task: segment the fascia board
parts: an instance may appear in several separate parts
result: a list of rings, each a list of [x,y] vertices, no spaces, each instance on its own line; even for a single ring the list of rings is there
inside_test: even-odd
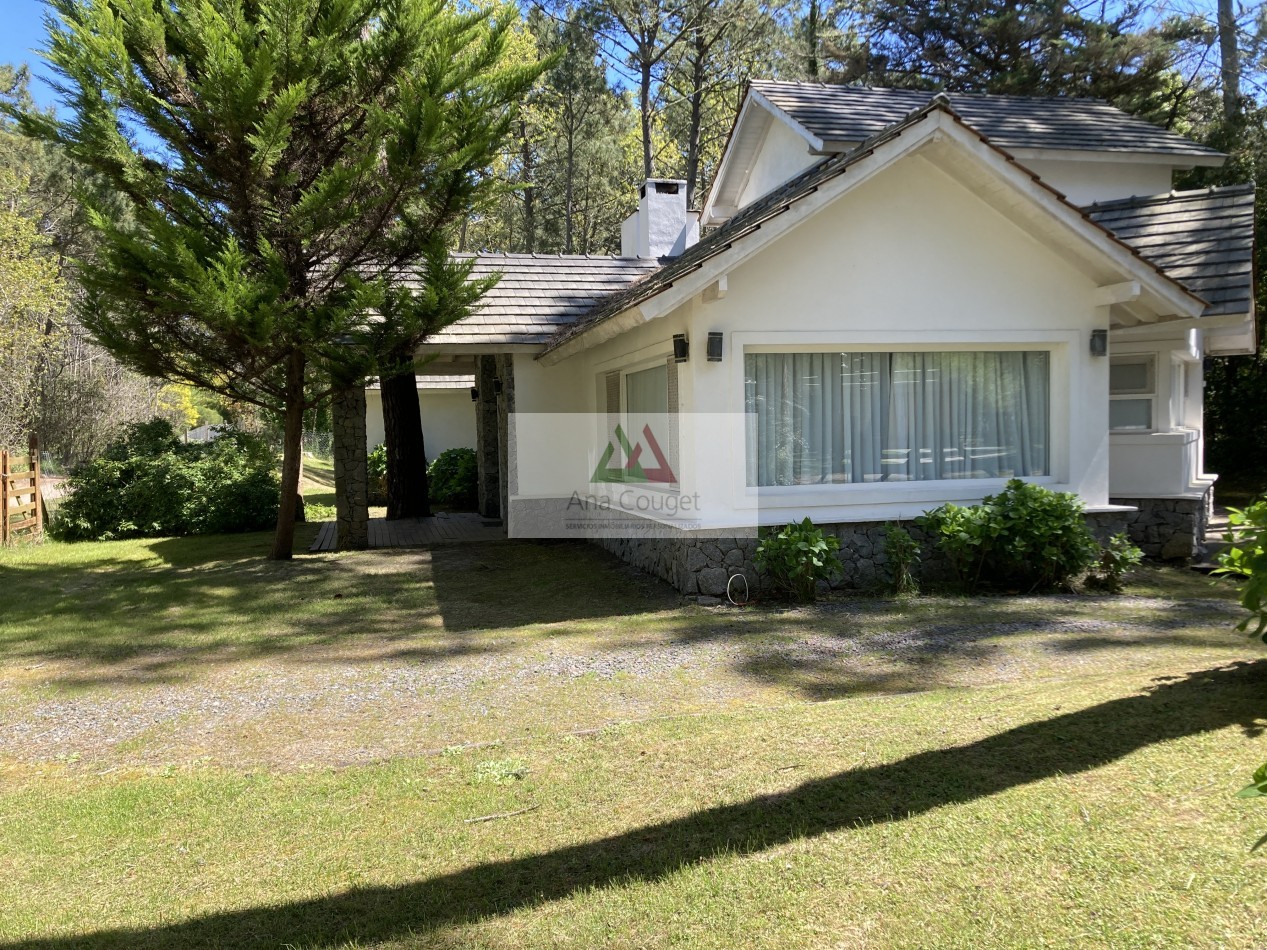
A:
[[[1128,164],[1163,166],[1175,169],[1190,169],[1194,167],[1220,167],[1225,164],[1227,156],[1222,154],[1197,154],[1163,153],[1147,151],[1115,151],[1084,149],[1054,149],[1026,147],[1022,148],[1006,148],[1007,152],[1019,161],[1063,161],[1087,163]]]

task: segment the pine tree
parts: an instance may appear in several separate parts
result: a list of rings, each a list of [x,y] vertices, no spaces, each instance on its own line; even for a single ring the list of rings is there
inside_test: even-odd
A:
[[[121,222],[99,205],[89,209],[101,252],[80,267],[88,299],[83,321],[123,363],[149,375],[186,382],[283,415],[282,499],[272,558],[291,557],[305,411],[334,387],[346,384],[373,363],[365,314],[383,302],[395,274],[419,265],[430,242],[453,227],[494,183],[486,173],[514,119],[514,108],[539,68],[503,65],[506,31],[519,15],[513,7],[475,9],[451,0],[115,0],[51,0],[48,57],[56,68],[66,119],[19,109],[21,127],[29,136],[61,145],[72,159],[102,176],[127,202],[130,219]]]

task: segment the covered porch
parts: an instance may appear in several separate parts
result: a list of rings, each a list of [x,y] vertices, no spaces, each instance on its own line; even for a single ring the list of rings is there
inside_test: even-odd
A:
[[[389,521],[384,518],[370,518],[369,523],[369,548],[374,549],[427,547],[435,544],[468,543],[504,540],[507,534],[499,519],[487,519],[475,513],[459,512],[441,512],[430,518],[403,519]],[[337,550],[337,521],[321,523],[316,539],[309,548],[310,552],[328,552]]]

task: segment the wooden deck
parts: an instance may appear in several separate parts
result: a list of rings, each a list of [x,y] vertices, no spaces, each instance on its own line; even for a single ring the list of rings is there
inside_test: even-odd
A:
[[[506,539],[505,529],[500,523],[488,524],[485,519],[475,513],[439,513],[432,518],[408,519],[389,521],[382,518],[371,518],[369,522],[369,545],[371,549],[421,547],[437,544],[458,543],[471,543]],[[321,523],[316,539],[308,549],[312,552],[334,551],[337,544],[337,529],[335,521]]]

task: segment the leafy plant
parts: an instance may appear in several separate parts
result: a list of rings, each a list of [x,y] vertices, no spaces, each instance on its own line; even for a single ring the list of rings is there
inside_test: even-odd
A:
[[[1047,590],[1062,587],[1095,564],[1100,548],[1084,520],[1082,504],[1073,493],[1061,493],[1013,478],[998,495],[987,496],[980,505],[964,507],[948,504],[930,512],[916,521],[931,533],[939,550],[946,555],[966,592],[973,592],[984,583],[1000,589]]]
[[[1255,771],[1252,782],[1241,790],[1236,797],[1245,798],[1258,798],[1267,797],[1267,763],[1265,763]],[[1263,834],[1252,847],[1250,851],[1255,851],[1262,846],[1267,843],[1267,834]]]
[[[775,588],[799,601],[809,602],[814,600],[818,582],[829,581],[841,571],[842,565],[836,552],[839,548],[839,538],[827,536],[806,517],[801,523],[790,523],[777,532],[762,539],[756,550],[755,562],[758,569],[769,576]]]
[[[469,448],[452,448],[443,452],[430,463],[427,471],[430,495],[433,502],[454,508],[466,510],[475,508],[478,503],[478,469],[476,451]]]
[[[1240,595],[1240,603],[1250,614],[1237,625],[1236,629],[1249,632],[1250,637],[1261,638],[1267,644],[1267,501],[1259,501],[1244,509],[1229,509],[1229,528],[1224,538],[1231,546],[1220,555],[1218,574],[1235,575],[1243,579]]]
[[[1097,566],[1087,578],[1088,586],[1108,592],[1117,593],[1123,589],[1126,574],[1143,560],[1143,552],[1131,542],[1125,533],[1118,533],[1110,538],[1107,544],[1101,547]]]
[[[895,524],[886,524],[884,530],[884,541],[886,560],[889,568],[892,593],[899,595],[919,593],[919,585],[912,570],[920,561],[920,550],[919,545],[905,528]]]
[[[385,444],[380,444],[367,454],[367,469],[369,504],[374,505],[385,505],[387,490],[387,450]]]
[[[181,443],[168,421],[156,419],[128,426],[120,439],[109,445],[101,458],[78,468],[69,480],[70,495],[60,505],[48,531],[55,539],[68,541],[170,536],[260,530],[275,523],[280,498],[275,455],[259,438],[232,431],[209,443]]]

